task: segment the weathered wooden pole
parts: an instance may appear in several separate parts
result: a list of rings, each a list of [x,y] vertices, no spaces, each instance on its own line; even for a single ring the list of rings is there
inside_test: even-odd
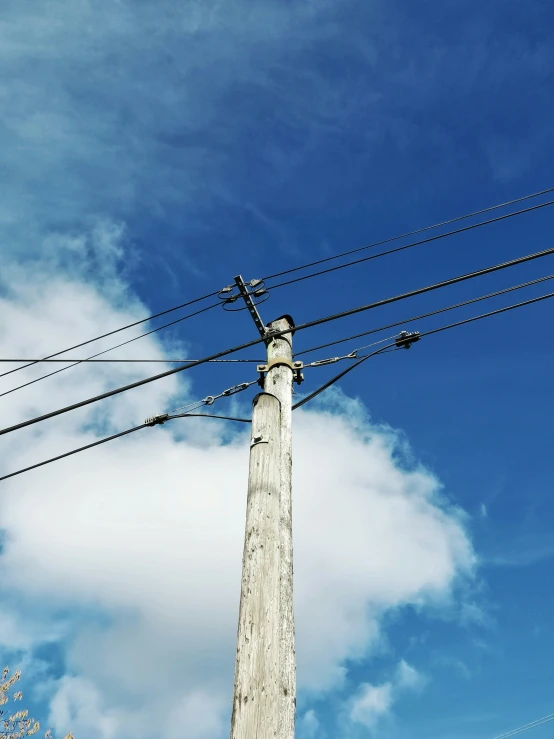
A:
[[[279,398],[269,393],[261,393],[254,399],[253,407],[247,506],[235,673],[233,708],[231,726],[231,739],[274,739],[278,736],[280,671],[279,657],[280,585],[280,552],[281,410]]]
[[[239,294],[229,299],[233,303],[238,295],[242,297],[267,348],[267,364],[259,366],[265,392],[256,397],[253,408],[247,511],[235,673],[231,739],[294,739],[296,700],[296,666],[293,598],[292,500],[292,380],[301,381],[300,362],[294,368],[292,358],[292,337],[294,322],[289,315],[273,321],[266,329],[253,300],[263,294],[247,289],[259,285],[259,279],[246,284],[239,274],[235,279]],[[288,334],[273,338],[272,333],[290,330]]]
[[[296,694],[296,664],[293,596],[293,551],[292,528],[292,390],[294,375],[292,360],[292,332],[270,340],[267,345],[268,369],[265,379],[264,390],[279,398],[281,409],[280,432],[280,554],[279,563],[280,585],[279,651],[279,722],[277,739],[294,739],[295,729]],[[290,316],[285,316],[270,323],[268,329],[277,331],[294,330],[294,322]]]

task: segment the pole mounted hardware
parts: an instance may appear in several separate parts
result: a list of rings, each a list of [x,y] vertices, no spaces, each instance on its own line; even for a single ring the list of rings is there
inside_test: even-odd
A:
[[[293,381],[300,385],[303,381],[304,377],[302,370],[304,366],[303,362],[299,361],[291,362],[287,357],[274,357],[266,364],[257,365],[257,371],[259,374],[258,384],[263,388],[266,374],[271,369],[276,366],[287,366],[293,371]]]
[[[401,331],[399,336],[397,337],[395,341],[397,348],[402,348],[409,349],[412,344],[420,340],[421,336],[419,332],[417,331],[410,332],[406,331]]]
[[[246,283],[243,279],[241,275],[235,276],[235,284],[226,286],[219,291],[218,296],[222,301],[224,310],[233,312],[243,310],[248,310],[261,336],[265,339],[269,335],[270,331],[264,324],[260,316],[256,306],[268,299],[271,296],[265,287],[265,283],[260,279],[254,279]],[[232,307],[237,301],[240,303],[240,307]]]
[[[267,330],[262,320],[254,302],[241,275],[237,275],[235,278],[235,284],[237,285],[240,295],[243,299],[261,337],[266,338]],[[255,288],[262,280],[252,280],[249,284],[251,288]],[[261,294],[265,293],[265,289],[262,288],[252,294],[257,297],[256,292]]]

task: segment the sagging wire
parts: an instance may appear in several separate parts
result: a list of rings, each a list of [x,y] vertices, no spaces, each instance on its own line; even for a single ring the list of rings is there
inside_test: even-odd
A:
[[[326,358],[324,359],[316,360],[308,364],[303,365],[302,369],[325,366],[337,362],[348,359],[354,360],[359,358],[358,352],[371,347],[394,340],[401,335],[402,332],[386,338],[357,348],[345,355]]]
[[[215,396],[208,396],[202,400],[174,410],[166,414],[160,414],[146,419],[144,423],[126,430],[57,456],[0,477],[0,481],[2,481],[86,450],[113,440],[150,426],[160,425],[171,419],[187,417],[206,417],[243,422],[249,422],[249,419],[245,419],[223,416],[218,416],[207,414],[197,414],[192,411],[206,405],[211,405],[217,400],[223,397],[227,397],[243,391],[258,381],[255,380],[247,383],[241,383],[230,388]],[[187,409],[184,413],[177,414],[177,410]]]
[[[254,380],[252,381],[238,384],[233,386],[214,396],[210,395],[203,399],[177,408],[167,413],[158,414],[154,416],[150,417],[145,420],[145,425],[151,426],[163,424],[168,420],[175,418],[188,416],[194,411],[206,405],[211,405],[217,400],[223,397],[229,397],[245,390],[259,381]],[[178,411],[184,411],[181,413]]]
[[[354,354],[361,349],[355,350],[350,354],[340,358],[336,358],[338,362],[341,359],[355,359],[354,363],[333,377],[328,381],[297,403],[292,406],[292,411],[306,404],[325,390],[368,359],[377,355],[391,351],[396,351],[400,349],[409,349],[413,343],[417,342],[422,337],[418,331],[409,332],[403,331],[395,338],[394,343],[388,344],[368,354],[362,355],[358,355]],[[314,366],[322,366],[317,364]]]

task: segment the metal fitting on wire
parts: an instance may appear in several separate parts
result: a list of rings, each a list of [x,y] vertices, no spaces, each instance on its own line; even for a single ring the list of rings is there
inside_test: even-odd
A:
[[[251,383],[241,383],[234,386],[222,392],[220,396],[229,396],[237,393],[249,387]]]
[[[145,424],[149,426],[160,425],[166,421],[189,413],[205,405],[211,405],[217,400],[221,398],[236,394],[246,389],[257,382],[257,379],[249,382],[241,383],[230,388],[215,396],[208,396],[202,400],[191,403],[185,406],[182,406],[173,410],[168,413],[158,414],[146,419]],[[174,416],[180,411],[185,411],[179,416]]]
[[[421,337],[419,331],[407,332],[409,331],[401,331],[399,336],[396,338],[395,343],[398,348],[402,348],[409,349],[413,343],[419,341]]]
[[[314,367],[323,366],[329,364],[338,362],[341,358],[337,357],[330,357],[332,358],[328,358],[314,361],[308,365],[305,366]]]
[[[145,425],[151,426],[160,425],[164,423],[168,420],[170,414],[165,413],[161,414],[158,414],[152,417],[146,418]]]

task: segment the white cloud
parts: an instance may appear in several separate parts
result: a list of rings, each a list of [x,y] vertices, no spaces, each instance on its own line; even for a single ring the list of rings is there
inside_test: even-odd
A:
[[[412,666],[408,664],[405,660],[401,660],[400,664],[399,664],[396,678],[396,682],[399,688],[403,688],[413,690],[420,690],[426,685],[426,678]]]
[[[392,691],[392,686],[389,682],[379,686],[373,686],[365,683],[360,686],[359,693],[353,701],[350,712],[350,719],[356,723],[360,723],[368,728],[372,728],[382,716],[388,713],[392,705],[393,700]]]
[[[380,685],[375,686],[367,683],[362,683],[351,700],[349,706],[349,718],[352,722],[364,725],[367,728],[372,728],[384,717],[389,716],[394,703],[403,691],[418,691],[423,689],[427,679],[412,666],[402,660],[398,666],[395,674],[391,680]]]
[[[223,733],[225,729],[222,718],[221,701],[204,691],[191,690],[171,711],[169,717],[170,728],[168,734],[168,739],[181,739],[185,737],[192,739],[209,739]]]
[[[52,720],[57,730],[79,729],[79,739],[176,736],[216,739],[226,733],[231,700],[248,459],[247,431],[234,431],[224,444],[219,423],[208,428],[199,422],[149,429],[3,483],[0,498],[0,516],[8,535],[0,562],[1,587],[19,595],[20,614],[39,602],[43,620],[54,634],[60,607],[64,612],[63,647],[67,670],[52,699]],[[369,654],[378,641],[384,612],[409,603],[436,607],[449,602],[456,583],[472,573],[475,561],[461,513],[448,505],[435,478],[424,469],[402,465],[403,443],[393,430],[371,424],[360,405],[336,392],[320,405],[294,416],[295,590],[299,689],[314,693],[338,685],[345,676],[345,660]],[[92,249],[80,270],[60,271],[58,259],[40,275],[17,272],[0,309],[0,338],[5,352],[47,351],[115,327],[149,311],[129,294],[115,269],[100,284],[87,277],[86,260],[94,261],[97,248],[116,259],[124,231],[104,228],[114,243],[108,247],[86,234],[76,240]],[[1,468],[4,473],[103,436],[107,429],[122,429],[190,394],[188,383],[175,377],[2,438]],[[22,419],[134,379],[144,371],[134,365],[116,365],[108,369],[85,365],[6,397],[4,423]],[[403,662],[391,686],[367,686],[353,715],[368,723],[385,711],[401,688],[416,688],[420,675]],[[165,349],[159,338],[147,337],[133,353],[163,358]],[[22,646],[44,637],[30,624],[25,640],[13,630],[14,640]],[[230,369],[220,367],[221,387],[230,386]],[[3,380],[6,388],[26,373],[19,373]],[[307,732],[317,718],[305,718]]]
[[[51,709],[50,716],[52,724],[57,727],[70,726],[76,735],[94,735],[111,739],[117,736],[117,723],[115,717],[108,714],[104,709],[102,697],[98,689],[88,680],[77,677],[63,677],[60,681],[58,689],[51,703]]]
[[[316,739],[320,727],[320,723],[314,710],[310,708],[302,717],[299,721],[299,733],[302,739]]]

